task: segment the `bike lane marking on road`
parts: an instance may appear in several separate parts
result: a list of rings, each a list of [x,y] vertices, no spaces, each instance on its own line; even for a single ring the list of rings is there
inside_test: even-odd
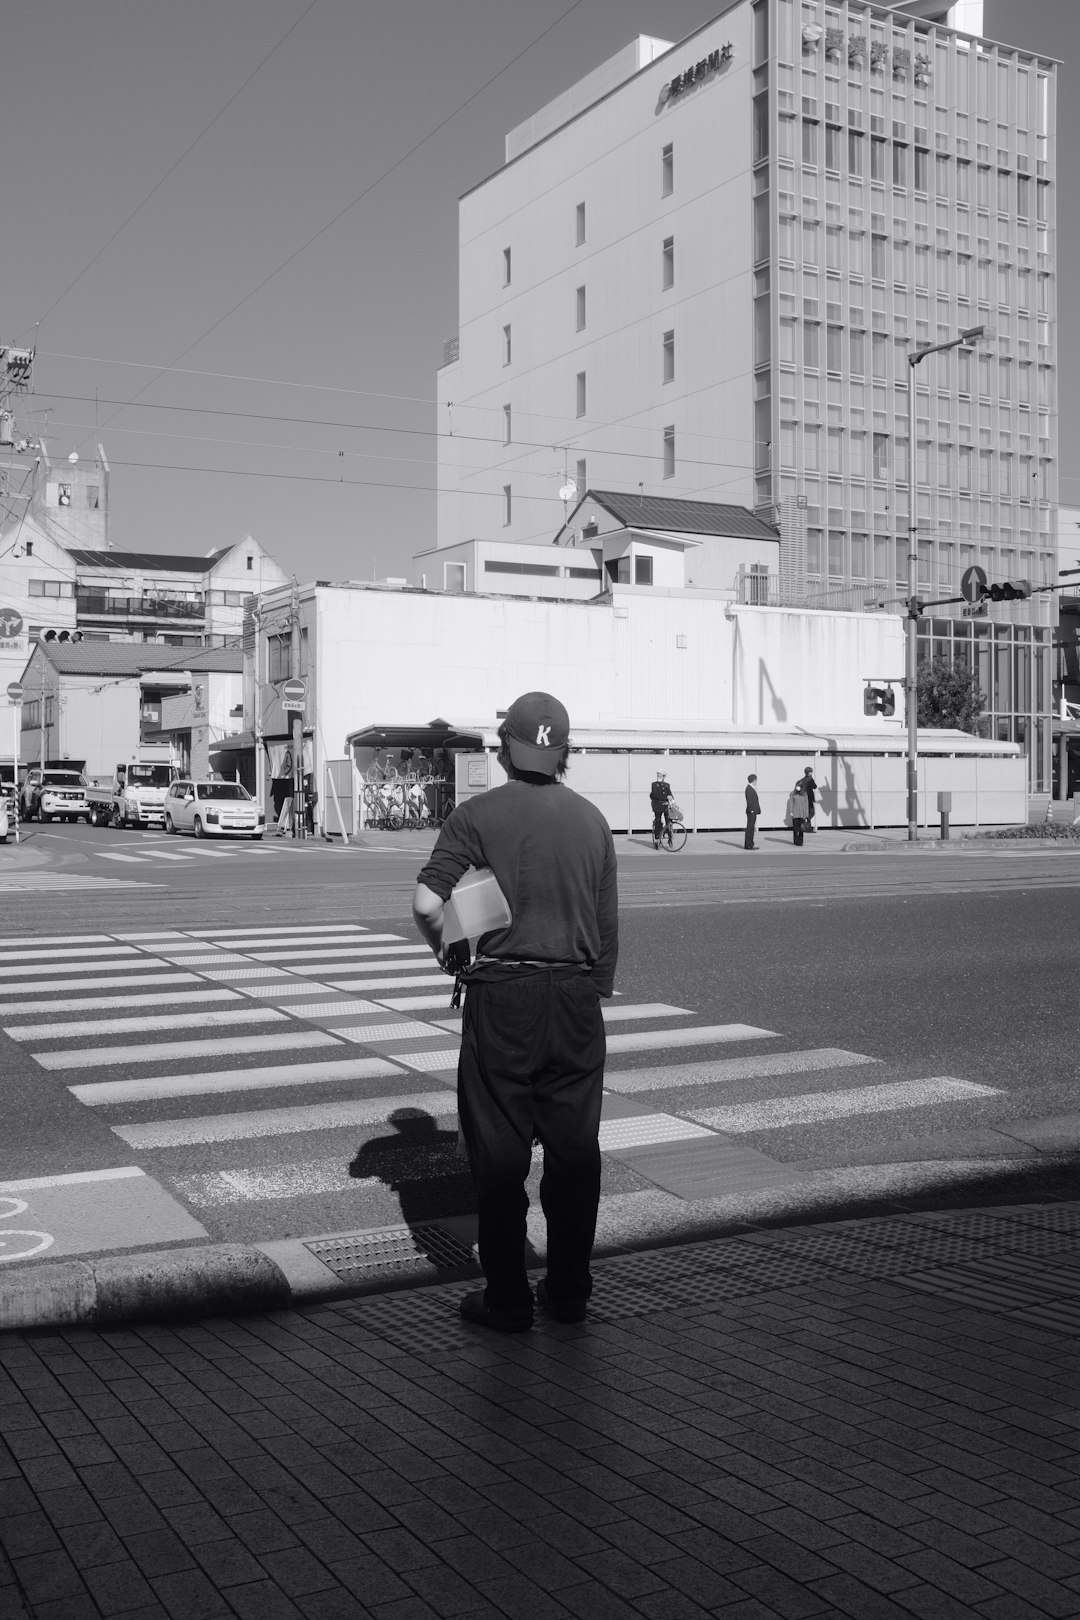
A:
[[[140,1168],[131,1166],[0,1183],[0,1198],[14,1197],[26,1205],[19,1217],[38,1230],[32,1236],[52,1239],[47,1245],[24,1245],[24,1253],[0,1251],[0,1261],[29,1259],[40,1253],[51,1259],[107,1250],[141,1248],[161,1243],[208,1238],[207,1230],[167,1191]],[[3,1242],[3,1228],[0,1224],[0,1246]]]

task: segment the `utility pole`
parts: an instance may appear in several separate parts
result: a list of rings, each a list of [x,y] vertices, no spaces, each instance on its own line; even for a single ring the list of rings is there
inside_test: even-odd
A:
[[[304,807],[303,713],[294,711],[292,718],[293,772],[293,839],[304,839],[306,827]],[[290,667],[291,675],[297,679],[302,678],[301,657],[300,601],[298,583],[294,574],[292,585],[291,614],[291,648]]]

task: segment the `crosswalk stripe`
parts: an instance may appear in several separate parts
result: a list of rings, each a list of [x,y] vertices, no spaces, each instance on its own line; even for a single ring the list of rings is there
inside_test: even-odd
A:
[[[116,852],[99,851],[92,852],[97,858],[128,863],[149,864],[149,856],[137,856]]]
[[[672,1115],[660,1114],[645,1115],[601,1121],[599,1139],[601,1151],[612,1152],[638,1146],[711,1136],[716,1134],[704,1126]]]
[[[200,983],[198,975],[186,972],[171,971],[158,973],[134,974],[127,978],[106,976],[91,980],[51,979],[24,983],[5,989],[0,989],[0,1013],[6,1010],[5,1001],[8,996],[19,994],[41,993],[72,989],[82,990],[88,994],[104,989],[122,986],[126,988],[133,985],[178,985]],[[138,968],[140,963],[116,964]]]
[[[300,1049],[307,1047],[334,1046],[340,1048],[343,1043],[327,1031],[302,1032],[180,1041],[107,1048],[91,1048],[31,1054],[42,1068],[57,1070],[149,1061],[169,1061],[184,1057],[231,1055],[263,1051]]]
[[[208,939],[226,938],[232,940],[253,938],[257,936],[338,935],[360,935],[369,932],[360,924],[319,924],[315,925],[270,925],[257,927],[214,929],[202,930],[197,937]]]
[[[442,992],[436,995],[407,996],[403,997],[379,997],[379,1005],[390,1010],[403,1012],[448,1009],[452,987],[448,982]]]
[[[404,1108],[441,1118],[457,1114],[454,1092],[443,1088],[437,1092],[354,1100],[316,1105],[160,1121],[139,1125],[113,1126],[114,1133],[133,1148],[164,1148],[285,1135],[385,1123],[393,1113]]]
[[[676,1046],[723,1043],[775,1037],[775,1032],[742,1024],[700,1026],[688,1029],[627,1032],[607,1036],[607,1052],[612,1053]]]
[[[40,962],[18,966],[3,964],[4,978],[26,977],[48,971],[53,968],[62,973],[96,973],[129,971],[134,972],[149,966],[163,967],[167,965],[160,957],[134,953],[134,959],[84,962],[66,961],[53,963],[49,962]]]
[[[767,1130],[860,1114],[883,1112],[998,1095],[999,1089],[947,1077],[870,1086],[834,1092],[807,1093],[796,1097],[772,1099],[755,1104],[695,1110],[691,1117],[719,1131],[734,1134]]]
[[[223,949],[242,950],[253,956],[260,952],[258,959],[264,960],[267,946],[282,947],[294,944],[300,947],[312,946],[318,942],[309,937],[297,935],[284,938],[269,940],[248,936],[241,938],[232,938],[221,942]],[[403,943],[402,938],[399,934],[370,932],[359,936],[354,940],[331,939],[326,941],[326,945],[336,950],[352,951],[355,945],[365,946]]]
[[[41,935],[6,938],[0,942],[0,952],[18,949],[27,946],[79,946],[97,943],[111,943],[113,936],[106,934],[84,934],[72,936],[55,936]],[[121,939],[127,936],[117,935]]]
[[[154,993],[139,993],[108,997],[108,1008],[119,1007],[181,1006],[210,1001],[241,1000],[240,992],[218,987],[217,989],[187,989],[178,994],[172,992]],[[50,1012],[74,1012],[91,1010],[96,1005],[91,999],[85,997],[26,1002],[0,1003],[0,1017],[18,1017]]]
[[[361,1044],[370,1044],[407,1039],[441,1036],[442,1032],[424,1022],[412,1020],[404,1022],[345,1026],[335,1028],[335,1034]]]
[[[20,949],[18,957],[19,962],[56,963],[61,966],[73,958],[91,958],[131,956],[138,954],[134,945],[108,944],[54,946],[25,949]],[[8,962],[3,961],[4,971],[11,971]]]
[[[432,1050],[404,1053],[394,1052],[394,1061],[420,1072],[434,1072],[442,1070],[457,1070],[459,1052],[457,1047],[448,1049]]]
[[[422,955],[431,949],[425,944],[383,944],[369,945],[365,943],[312,948],[261,950],[250,950],[247,954],[254,960],[261,962],[306,961],[321,966],[323,962],[332,963],[337,955],[343,971],[366,967],[369,958],[380,957],[387,958],[406,955]]]
[[[128,933],[120,933],[115,936],[116,939],[123,941],[141,942],[146,941],[179,941],[187,938],[184,934],[175,930],[154,930]]]
[[[840,1049],[822,1048],[760,1055],[747,1055],[736,1058],[640,1069],[608,1071],[605,1075],[605,1089],[622,1093],[709,1086],[718,1084],[881,1063],[878,1059]]]
[[[603,1004],[601,1010],[605,1025],[612,1022],[674,1017],[692,1016],[690,1010],[658,1003],[637,1005],[636,1004]],[[454,1015],[430,1020],[433,1025],[459,1034],[461,1028],[461,1010]],[[413,1001],[411,1005],[418,1008],[425,1004],[435,1008],[446,1008],[446,995],[436,997],[428,997]],[[410,1003],[404,999],[400,1004],[400,1010],[409,1010]],[[396,1004],[384,1002],[385,1007]]]
[[[403,976],[390,977],[379,979],[331,980],[327,981],[331,988],[343,991],[368,992],[386,988],[406,988],[412,986],[428,986],[433,982],[446,981],[438,965],[433,962],[431,971]],[[365,964],[365,969],[369,972],[374,964]]]
[[[172,1178],[173,1185],[189,1205],[201,1208],[258,1201],[278,1201],[313,1195],[345,1192],[356,1193],[364,1183],[352,1176],[347,1165],[339,1158],[253,1169],[246,1168],[186,1174]]]
[[[67,1088],[79,1101],[89,1106],[157,1100],[185,1096],[268,1089],[400,1075],[404,1072],[396,1065],[384,1059],[355,1057],[347,1059],[285,1064],[248,1069],[231,1069],[208,1073],[79,1084]]]
[[[160,860],[188,861],[196,857],[192,853],[188,853],[159,850],[153,850],[153,858]]]
[[[203,1010],[187,1013],[66,1021],[35,1025],[6,1027],[3,1032],[16,1041],[60,1039],[99,1034],[119,1034],[146,1031],[200,1027],[223,1027],[236,1024],[259,1023],[285,1020],[288,1015],[276,1009],[257,1006],[217,1011]]]

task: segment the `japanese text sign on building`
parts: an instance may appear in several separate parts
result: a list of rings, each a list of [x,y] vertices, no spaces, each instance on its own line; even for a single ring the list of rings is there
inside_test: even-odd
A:
[[[661,88],[659,98],[662,103],[666,103],[680,95],[697,83],[719,72],[723,64],[732,59],[734,50],[732,42],[727,42],[673,78]]]

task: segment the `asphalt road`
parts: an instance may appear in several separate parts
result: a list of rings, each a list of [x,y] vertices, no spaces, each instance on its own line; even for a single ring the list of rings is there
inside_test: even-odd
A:
[[[144,833],[33,826],[20,850],[0,850],[0,1104],[0,1256],[99,1252],[203,1237],[251,1242],[469,1217],[473,1199],[453,1116],[454,1027],[448,989],[408,921],[412,884],[429,840],[372,836],[363,847],[203,844]],[[799,852],[778,834],[755,860],[729,839],[697,839],[680,857],[656,856],[644,841],[621,840],[622,955],[609,1032],[601,1234],[612,1244],[681,1234],[714,1218],[820,1208],[835,1213],[901,1197],[993,1199],[1062,1189],[1074,1170],[1000,1134],[1014,1122],[1077,1112],[1077,1058],[1072,1026],[1080,856],[1065,851],[849,854],[821,833]]]

